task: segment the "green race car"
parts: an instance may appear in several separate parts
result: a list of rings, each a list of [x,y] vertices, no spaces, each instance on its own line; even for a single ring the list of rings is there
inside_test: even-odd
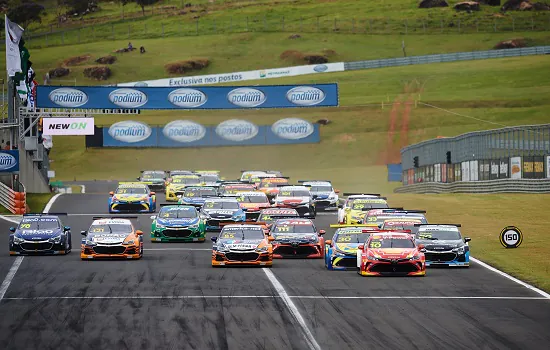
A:
[[[195,207],[188,205],[165,205],[161,204],[161,208],[157,216],[152,216],[151,241],[154,242],[205,242],[205,235],[206,227],[205,222],[200,217]]]

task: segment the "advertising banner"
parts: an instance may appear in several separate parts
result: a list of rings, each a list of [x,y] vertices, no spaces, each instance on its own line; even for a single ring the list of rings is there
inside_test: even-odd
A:
[[[198,109],[248,109],[271,108],[324,107],[338,106],[338,84],[314,84],[310,85],[223,86],[186,88],[148,87],[131,88],[109,87],[73,87],[39,86],[37,94],[37,108],[43,108],[113,109],[183,109],[187,110]]]
[[[441,182],[441,164],[435,164],[434,167],[434,177],[433,181],[436,182]]]
[[[509,168],[509,159],[502,159],[500,160],[499,173],[499,178],[508,178],[510,177]]]
[[[19,150],[2,150],[0,153],[0,173],[8,173],[19,172]]]
[[[441,182],[445,183],[447,182],[447,178],[448,164],[441,164]]]
[[[522,177],[522,162],[521,157],[511,157],[510,160],[511,174],[510,178],[515,179],[521,179]]]
[[[499,161],[497,160],[491,160],[490,163],[490,178],[491,180],[500,178],[499,177]]]
[[[523,160],[523,172],[522,177],[530,179],[534,178],[534,168],[533,157],[529,156],[524,156],[522,160]]]
[[[546,178],[550,178],[550,156],[546,156]]]
[[[286,118],[278,121],[272,125],[259,126],[246,120],[236,119],[227,120],[213,127],[207,127],[191,120],[175,120],[162,127],[152,127],[144,123],[136,121],[124,121],[113,124],[110,128],[103,128],[103,147],[172,147],[176,148],[187,147],[204,147],[242,145],[298,144],[303,143],[320,143],[320,134],[319,125],[297,118]]]
[[[534,156],[533,158],[534,174],[534,178],[539,179],[541,179],[545,177],[545,173],[544,168],[545,160],[543,156]]]
[[[94,135],[94,118],[43,118],[43,135]]]
[[[256,80],[294,76],[334,72],[340,72],[345,70],[343,61],[338,63],[332,63],[313,65],[308,65],[289,67],[269,69],[229,73],[168,78],[153,80],[122,83],[116,85],[120,87],[178,87],[227,83],[233,83],[250,80]]]

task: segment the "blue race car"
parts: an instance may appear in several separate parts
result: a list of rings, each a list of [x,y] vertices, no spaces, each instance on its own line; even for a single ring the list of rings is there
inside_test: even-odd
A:
[[[376,225],[331,225],[332,228],[338,228],[333,236],[332,240],[325,241],[325,267],[329,270],[355,270],[357,267],[357,252],[358,246],[365,243],[368,239],[371,231],[379,229]]]
[[[110,196],[108,200],[109,213],[148,213],[156,211],[156,193],[151,191],[147,185],[142,183],[120,182],[115,192],[110,192]]]
[[[213,187],[193,186],[191,187],[186,187],[178,201],[178,204],[192,205],[198,208],[202,207],[208,197],[217,197],[218,193],[217,192],[217,188]]]
[[[22,219],[17,227],[10,227],[9,246],[10,255],[65,255],[71,253],[72,245],[70,227],[64,226],[58,215],[46,214],[24,214]]]
[[[236,198],[230,198],[227,197],[223,198],[208,198],[202,207],[200,213],[202,219],[206,221],[206,230],[219,230],[222,228],[221,223],[235,223],[244,222],[246,219],[246,215]]]
[[[470,248],[468,244],[472,239],[468,237],[463,238],[459,229],[460,225],[448,224],[422,224],[414,226],[418,226],[418,231],[416,234],[416,243],[425,245],[425,253],[424,251],[426,266],[452,266],[469,267],[469,262]]]

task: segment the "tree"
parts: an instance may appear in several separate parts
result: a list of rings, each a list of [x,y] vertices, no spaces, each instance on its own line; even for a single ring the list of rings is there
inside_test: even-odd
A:
[[[21,27],[26,28],[30,23],[35,22],[41,22],[41,16],[45,9],[42,5],[31,2],[25,2],[9,10],[7,14],[8,18],[12,21],[20,25]]]
[[[121,4],[122,8],[122,17],[124,20],[124,6],[131,2],[134,2],[131,0],[115,0],[115,2]]]
[[[142,8],[142,12],[145,17],[145,6],[153,5],[154,4],[158,2],[160,0],[135,0],[136,3]]]

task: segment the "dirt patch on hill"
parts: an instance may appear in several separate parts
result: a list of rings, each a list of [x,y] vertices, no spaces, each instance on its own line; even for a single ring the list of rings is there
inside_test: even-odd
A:
[[[494,49],[504,49],[519,48],[523,48],[528,46],[527,40],[523,38],[515,38],[517,39],[505,40],[498,43],[494,46]]]
[[[101,57],[96,60],[95,62],[101,64],[113,64],[116,62],[117,58],[117,57],[110,55],[102,57]]]
[[[112,74],[110,68],[102,66],[97,66],[95,67],[91,67],[84,69],[83,74],[87,77],[91,79],[98,80],[107,80]]]
[[[64,60],[62,64],[64,66],[74,66],[87,62],[91,57],[91,55],[87,54],[88,55],[84,55],[72,57],[69,58]]]
[[[321,64],[329,62],[329,57],[337,53],[333,50],[324,49],[322,53],[305,53],[295,50],[286,50],[280,55],[280,59],[287,61],[294,64]]]
[[[210,62],[208,59],[195,59],[193,60],[189,60],[170,63],[165,65],[165,70],[170,74],[184,74],[193,71],[198,71],[203,69],[209,66]]]

